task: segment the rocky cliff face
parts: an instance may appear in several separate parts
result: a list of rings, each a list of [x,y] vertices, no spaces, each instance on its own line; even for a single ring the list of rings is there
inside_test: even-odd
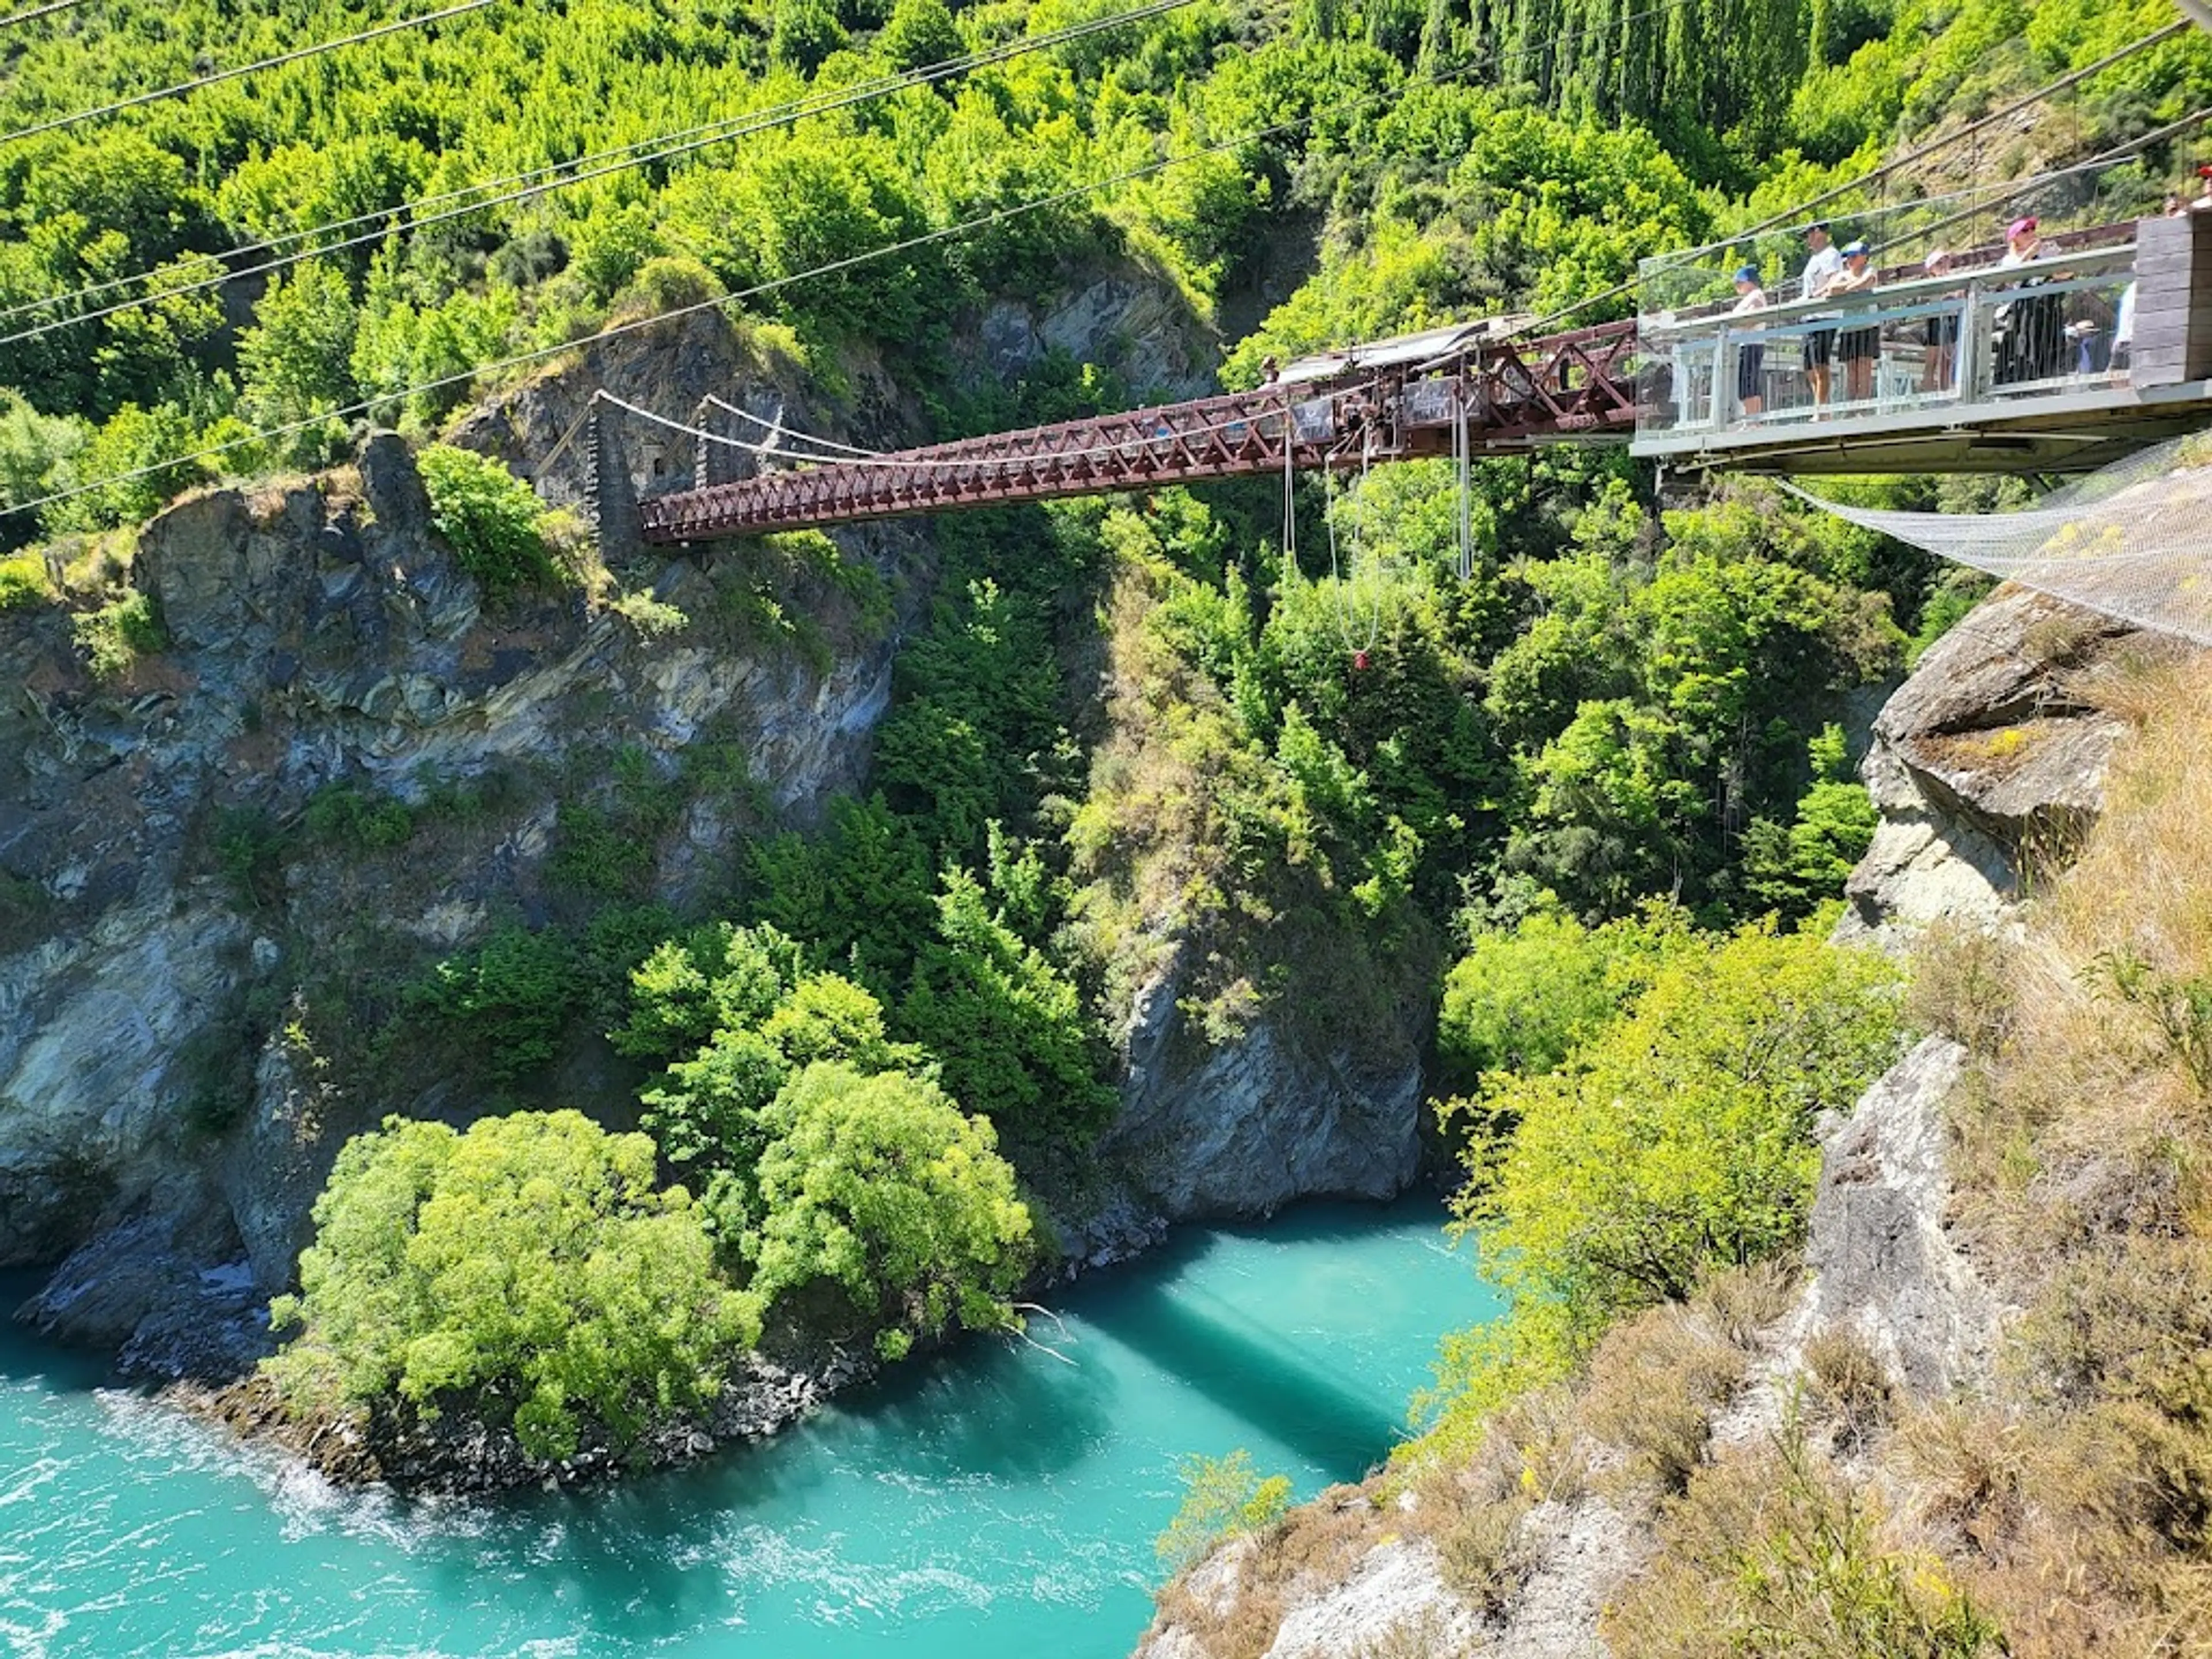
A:
[[[17,690],[0,708],[0,1265],[59,1263],[22,1316],[152,1373],[222,1373],[265,1342],[258,1310],[291,1279],[313,1200],[343,1141],[393,1111],[462,1121],[485,1105],[421,1067],[361,1059],[404,981],[508,921],[534,927],[560,915],[567,812],[615,808],[641,779],[681,798],[673,822],[653,829],[643,892],[684,908],[711,901],[746,835],[816,817],[830,795],[860,782],[900,636],[927,598],[927,528],[874,526],[838,534],[844,557],[875,571],[893,599],[888,626],[809,570],[728,555],[696,564],[610,544],[615,573],[560,599],[488,598],[430,531],[427,496],[404,443],[374,438],[356,469],[252,492],[215,489],[180,502],[76,578],[70,604],[0,614],[0,672]],[[1171,978],[1156,982],[1133,1012],[1127,1115],[1112,1139],[1122,1194],[1071,1231],[1102,1256],[1142,1245],[1168,1218],[1265,1211],[1310,1194],[1389,1194],[1411,1180],[1416,1158],[1419,1032],[1374,1053],[1314,1053],[1268,1025],[1210,1050],[1185,1040]],[[695,482],[702,458],[687,439],[591,429],[592,388],[681,415],[718,398],[769,421],[873,442],[894,441],[912,414],[860,364],[848,405],[825,408],[793,364],[745,330],[698,315],[580,354],[495,398],[458,428],[459,441],[507,459],[554,503],[586,503],[594,466],[619,465],[637,495]],[[1036,315],[986,319],[1013,372],[1052,346],[1095,356],[1113,347],[1127,376],[1183,391],[1200,379],[1194,323],[1138,327],[1169,299],[1116,277]],[[102,579],[152,600],[166,639],[99,678],[78,636]],[[580,1030],[557,1074],[562,1100],[623,1119],[630,1079]],[[622,586],[683,611],[687,626],[647,635],[606,603]],[[323,810],[336,793],[408,811],[367,833]],[[1127,357],[1134,337],[1166,357]]]
[[[2103,704],[2131,661],[2176,649],[2124,624],[2027,589],[2001,589],[1934,646],[1877,716],[1863,774],[1881,815],[1875,842],[1845,889],[1851,908],[1839,936],[1849,939],[1948,919],[1986,923],[1998,920],[2035,860],[2060,858],[2096,813],[2109,757],[2126,726]]]
[[[754,624],[743,600],[770,577],[732,564],[665,563],[624,573],[692,621],[653,639],[586,599],[489,600],[430,532],[426,495],[403,443],[375,438],[356,469],[252,494],[216,489],[176,505],[139,534],[122,579],[156,605],[167,644],[97,679],[61,606],[0,616],[0,672],[16,690],[0,712],[0,860],[8,905],[0,945],[0,1265],[65,1260],[25,1315],[57,1334],[116,1348],[154,1369],[222,1365],[228,1335],[251,1332],[252,1307],[289,1279],[309,1207],[339,1144],[388,1110],[467,1115],[434,1081],[353,1076],[338,1088],[297,1017],[303,987],[325,982],[325,1010],[474,940],[501,919],[542,920],[559,901],[550,872],[563,807],[602,798],[616,758],[682,793],[681,812],[652,847],[652,890],[679,900],[711,890],[744,832],[799,818],[863,775],[871,726],[887,702],[897,628],[865,627],[802,572],[781,575],[790,610],[816,621],[813,649]],[[844,538],[846,554],[880,573],[907,617],[923,595],[924,544],[910,531],[870,529]],[[337,787],[416,807],[404,842],[318,830],[312,806]],[[688,341],[740,386],[747,360],[728,335]],[[514,399],[523,425],[562,403],[556,376]],[[709,744],[720,753],[716,787],[684,787],[686,757]],[[563,1080],[589,1100],[589,1066]]]

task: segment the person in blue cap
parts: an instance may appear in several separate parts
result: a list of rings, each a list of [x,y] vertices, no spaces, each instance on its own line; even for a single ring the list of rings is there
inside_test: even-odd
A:
[[[1874,395],[1875,367],[1881,355],[1879,325],[1842,331],[1838,339],[1838,355],[1843,362],[1845,378],[1844,401],[1853,404],[1871,402]],[[1832,295],[1874,289],[1878,275],[1872,266],[1869,246],[1863,240],[1855,240],[1843,247],[1844,270],[1830,281],[1826,292]]]
[[[1760,342],[1739,342],[1736,349],[1735,393],[1742,414],[1746,419],[1757,419],[1764,413],[1763,380],[1765,346]],[[1746,264],[1735,271],[1734,283],[1738,296],[1730,315],[1740,318],[1765,309],[1769,303],[1754,264]],[[1738,324],[1739,330],[1750,325]]]

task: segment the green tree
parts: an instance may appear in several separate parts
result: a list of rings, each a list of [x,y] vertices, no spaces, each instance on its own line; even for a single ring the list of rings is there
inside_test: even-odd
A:
[[[1617,1316],[1688,1293],[1706,1270],[1770,1258],[1801,1239],[1820,1159],[1809,1132],[1821,1110],[1848,1108],[1894,1054],[1898,971],[1877,953],[1828,947],[1818,926],[1789,936],[1755,925],[1672,951],[1631,1012],[1573,1050],[1559,1070],[1528,1076],[1492,1073],[1482,1095],[1486,1109],[1517,1126],[1502,1151],[1477,1146],[1478,1176],[1457,1202],[1461,1226],[1477,1236],[1482,1274],[1512,1299],[1508,1318],[1449,1345],[1443,1374],[1469,1417],[1577,1362]]]
[[[934,1334],[956,1322],[969,1329],[1006,1328],[1018,1322],[1010,1301],[1033,1255],[1032,1222],[987,1121],[967,1115],[933,1083],[896,1071],[869,1076],[841,1061],[811,1064],[791,1079],[767,1115],[771,1139],[758,1168],[760,1220],[744,1237],[742,1249],[755,1268],[752,1289],[769,1302],[822,1280],[841,1288],[854,1308],[882,1327],[877,1346],[889,1358],[902,1355],[915,1334]]]
[[[556,930],[533,931],[509,923],[496,929],[473,951],[441,962],[407,995],[410,1008],[439,1022],[469,1066],[494,1085],[503,1085],[549,1064],[557,1053],[565,1028],[582,991],[571,942]]]
[[[405,1419],[457,1409],[514,1429],[527,1454],[544,1460],[570,1456],[595,1426],[619,1449],[633,1449],[656,1422],[704,1409],[715,1395],[731,1354],[758,1339],[757,1301],[720,1279],[700,1214],[680,1188],[656,1189],[653,1146],[643,1135],[611,1135],[572,1110],[480,1119],[463,1134],[444,1125],[394,1118],[344,1146],[314,1210],[316,1240],[301,1256],[301,1292],[272,1304],[272,1326],[295,1333],[264,1368],[294,1411],[309,1414],[357,1404]]]
[[[1832,722],[1813,738],[1808,748],[1814,777],[1799,804],[1795,822],[1785,829],[1767,819],[1753,819],[1744,836],[1743,863],[1747,886],[1756,900],[1790,917],[1801,915],[1839,894],[1845,880],[1870,845],[1880,819],[1866,787],[1850,781],[1843,730]]]
[[[1009,1142],[1027,1151],[1083,1145],[1110,1119],[1117,1097],[1103,1080],[1103,1046],[1073,984],[1036,949],[1025,944],[993,913],[981,884],[961,871],[948,872],[939,896],[938,937],[922,948],[911,988],[901,1011],[904,1030],[941,1060],[945,1087],[965,1106],[985,1113]]]
[[[1170,1525],[1156,1540],[1156,1554],[1171,1571],[1179,1571],[1191,1565],[1227,1539],[1264,1530],[1286,1513],[1292,1488],[1287,1475],[1258,1476],[1249,1451],[1238,1449],[1217,1460],[1195,1455],[1184,1460],[1180,1471],[1185,1495]]]
[[[288,425],[331,413],[356,400],[352,360],[359,315],[345,274],[333,264],[313,260],[273,279],[256,311],[256,325],[242,332],[238,343],[245,414],[258,425]],[[316,459],[313,443],[297,452]]]
[[[876,48],[893,70],[906,72],[950,60],[961,53],[964,46],[951,13],[945,0],[896,0],[889,19],[877,39]]]

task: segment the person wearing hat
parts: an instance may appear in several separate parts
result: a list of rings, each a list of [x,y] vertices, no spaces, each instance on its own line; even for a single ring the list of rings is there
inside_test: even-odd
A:
[[[1821,221],[1808,226],[1806,234],[1810,252],[1801,276],[1800,297],[1806,299],[1820,298],[1843,268],[1842,257],[1831,242],[1828,225]],[[1831,392],[1831,366],[1836,334],[1832,329],[1814,329],[1804,337],[1806,370],[1815,405],[1827,404]]]
[[[1838,354],[1844,366],[1846,401],[1852,404],[1869,403],[1873,398],[1875,366],[1881,354],[1879,323],[1842,331],[1838,342]],[[1875,285],[1879,276],[1871,264],[1871,251],[1866,241],[1855,240],[1841,251],[1844,270],[1829,282],[1826,291],[1830,295],[1871,290]]]
[[[1994,380],[2000,386],[2051,380],[2059,373],[2065,352],[2064,296],[2030,292],[2040,283],[2032,281],[2021,283],[1996,309],[1994,317]],[[2044,253],[2038,220],[2030,215],[2014,220],[2007,229],[2008,251],[1999,262],[1999,270],[2017,270],[2038,259]]]
[[[1755,420],[1764,414],[1763,381],[1765,344],[1748,339],[1737,345],[1735,386],[1737,400],[1744,418]],[[1733,280],[1739,298],[1729,314],[1739,319],[1766,308],[1769,303],[1754,264],[1746,264],[1735,271]],[[1738,324],[1739,330],[1753,330],[1756,325]]]
[[[1957,312],[1946,312],[1929,318],[1924,325],[1924,355],[1921,388],[1923,392],[1935,393],[1955,391],[1957,349],[1961,319]],[[1931,251],[1923,260],[1923,275],[1930,279],[1948,276],[1951,272],[1952,257],[1947,250],[1939,247]]]

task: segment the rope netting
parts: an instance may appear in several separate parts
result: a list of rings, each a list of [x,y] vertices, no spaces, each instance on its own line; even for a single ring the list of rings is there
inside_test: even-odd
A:
[[[2124,621],[2212,646],[2212,431],[2158,444],[2057,490],[2028,509],[1982,515],[1871,509],[1826,500],[1784,481],[1791,494],[1838,517],[1942,557]]]

